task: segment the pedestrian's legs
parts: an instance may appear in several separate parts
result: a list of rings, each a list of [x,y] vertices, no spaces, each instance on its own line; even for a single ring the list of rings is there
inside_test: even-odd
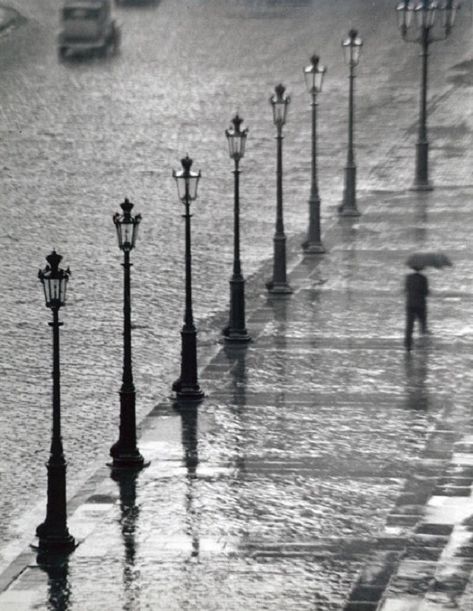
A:
[[[406,349],[410,352],[412,345],[412,337],[413,329],[414,325],[415,313],[411,308],[406,308],[406,322],[405,335],[404,344]]]
[[[419,320],[420,326],[420,330],[423,335],[427,334],[427,311],[426,307],[422,307],[424,308],[419,308],[417,315]]]

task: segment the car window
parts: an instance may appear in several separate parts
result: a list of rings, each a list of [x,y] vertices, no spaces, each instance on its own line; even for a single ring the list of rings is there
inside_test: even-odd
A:
[[[64,19],[98,19],[100,12],[101,11],[93,9],[77,8],[65,8],[64,11]]]

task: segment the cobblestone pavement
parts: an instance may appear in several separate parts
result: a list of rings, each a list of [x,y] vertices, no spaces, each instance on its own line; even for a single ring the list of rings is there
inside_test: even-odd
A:
[[[255,235],[269,233],[267,249],[250,247],[250,329],[255,339],[244,351],[219,349],[210,328],[221,320],[231,248],[211,257],[196,238],[196,261],[219,277],[208,296],[197,290],[206,318],[200,346],[202,384],[208,396],[197,412],[176,410],[169,401],[159,399],[176,368],[176,354],[157,332],[148,310],[158,297],[146,298],[146,285],[156,290],[155,267],[146,267],[136,288],[139,320],[147,321],[141,334],[137,328],[135,354],[142,415],[158,403],[142,425],[141,449],[152,464],[135,479],[113,481],[105,467],[86,479],[96,469],[99,443],[114,437],[107,420],[117,406],[111,398],[118,380],[120,292],[108,276],[94,280],[98,297],[110,295],[106,319],[87,304],[87,275],[81,270],[68,319],[82,307],[89,318],[75,325],[67,340],[73,344],[82,333],[98,355],[110,342],[115,348],[89,368],[82,348],[64,362],[71,372],[63,377],[83,422],[76,432],[78,415],[65,427],[66,454],[71,456],[70,532],[81,542],[68,561],[55,564],[23,551],[44,514],[44,498],[25,513],[13,512],[11,503],[21,499],[24,507],[44,489],[42,455],[27,476],[35,479],[29,494],[24,489],[23,461],[4,514],[15,518],[15,532],[25,535],[2,547],[0,609],[445,610],[455,604],[464,611],[471,609],[471,37],[465,23],[435,56],[439,71],[432,71],[432,172],[437,189],[422,195],[407,190],[412,177],[414,128],[416,123],[417,51],[401,44],[392,21],[371,35],[380,44],[377,59],[367,53],[362,75],[371,79],[371,88],[359,93],[360,206],[364,215],[356,222],[337,220],[345,125],[336,120],[344,84],[343,65],[334,66],[332,86],[328,85],[320,138],[332,144],[320,148],[326,255],[320,258],[300,258],[298,244],[305,222],[307,163],[298,162],[308,134],[301,124],[285,137],[287,224],[291,245],[291,275],[296,294],[285,300],[268,300],[262,290],[267,264],[259,270],[261,256],[271,253],[273,189],[262,185],[261,177],[273,173],[266,149],[273,146],[271,126],[258,123],[268,109],[260,107],[254,82],[262,77],[243,53],[238,73],[259,158],[249,160],[248,191],[262,209],[246,211]],[[128,161],[131,169],[123,180],[148,202],[158,182],[163,190],[163,203],[176,196],[156,169],[184,146],[184,128],[177,135],[172,123],[180,111],[177,92],[195,75],[174,73],[167,67],[166,78],[179,81],[173,100],[161,99],[164,150],[148,175],[156,118],[149,64],[137,76],[121,82],[118,77],[147,57],[151,42],[134,48],[130,40],[121,52],[124,58],[108,64],[120,93],[113,120],[104,111],[104,94],[95,80],[110,82],[110,70],[93,63],[58,67],[58,78],[72,90],[42,87],[52,61],[46,50],[54,38],[33,35],[31,43],[39,59],[31,64],[38,73],[19,79],[17,66],[32,62],[25,39],[55,13],[48,2],[43,9],[17,2],[30,21],[12,42],[18,54],[6,55],[7,88],[1,95],[4,131],[0,152],[6,158],[6,140],[10,137],[9,166],[3,169],[4,197],[17,205],[7,215],[7,262],[21,251],[22,270],[45,253],[53,235],[82,264],[84,244],[90,252],[109,225],[90,207],[94,223],[86,223],[77,234],[85,240],[79,245],[61,228],[59,217],[76,227],[86,194],[108,204],[122,194],[109,189]],[[306,62],[308,34],[317,28],[328,57],[336,57],[340,38],[333,41],[324,32],[330,19],[347,18],[346,8],[320,3],[318,25],[308,24],[314,4],[298,2],[291,18],[267,2],[223,4],[199,2],[180,19],[186,33],[202,33],[204,22],[245,24],[245,36],[259,32],[266,74],[259,88],[271,90],[276,72],[293,88],[293,116],[306,112],[306,101],[293,65]],[[446,250],[456,264],[449,272],[431,272],[432,337],[418,341],[410,359],[403,352],[403,261],[412,250]],[[39,347],[48,342],[39,300],[33,309],[26,291],[6,293],[17,315],[25,317],[28,342],[12,331],[3,334],[15,364],[15,351],[27,360],[31,380],[17,399],[32,410],[49,399]],[[186,126],[197,139],[198,129],[191,127],[204,112],[206,125],[223,122],[234,102],[226,80],[237,77],[209,59],[216,41],[180,41],[208,63],[210,83],[192,85]],[[98,142],[85,130],[80,148],[68,131],[87,106],[65,107],[61,124],[57,95],[68,104],[87,84],[95,91],[98,114],[87,117],[96,131],[101,120],[113,134],[141,130],[134,141],[136,156],[109,153],[115,145],[104,137]],[[176,15],[171,2],[162,2],[152,22],[158,39],[166,41],[160,50],[168,58],[175,42],[158,36]],[[223,187],[232,192],[224,152],[216,161],[215,182],[208,186],[210,202],[217,203]],[[2,484],[8,490],[13,455],[31,459],[31,450],[12,454],[24,417],[5,443]],[[210,166],[222,134],[207,132],[199,148],[203,166]],[[49,205],[42,172],[55,167],[62,182]],[[114,256],[111,241],[84,270],[90,275]],[[219,40],[230,58],[243,33],[231,28]],[[48,418],[38,420],[43,424],[29,439],[30,447],[43,446],[48,433]],[[145,16],[128,8],[118,11],[136,33]],[[96,165],[101,181],[90,185],[90,152],[95,146],[100,154]],[[196,221],[198,237],[219,223],[209,224],[216,207],[201,211],[207,226]],[[179,290],[164,295],[168,315],[179,309]],[[135,111],[124,89],[136,87],[141,100]],[[21,376],[4,363],[6,383],[19,382]],[[37,189],[38,211],[20,197]],[[23,117],[23,135],[11,126],[14,112]],[[71,188],[75,205],[65,209],[60,198]],[[42,105],[35,106],[25,93],[41,91]],[[172,323],[162,326],[166,338],[175,340]],[[286,28],[299,27],[293,48]],[[163,220],[149,207],[150,225]],[[44,236],[44,217],[52,221],[49,236]],[[156,261],[144,237],[144,255]],[[471,5],[465,5],[466,24],[471,24]],[[58,157],[69,148],[75,162]],[[210,279],[198,279],[197,287],[209,288]],[[36,155],[51,137],[47,155]],[[25,158],[25,140],[36,154]],[[386,59],[395,52],[396,61],[386,69]],[[380,15],[389,3],[372,6]],[[34,129],[36,114],[44,134]],[[91,337],[102,333],[100,346]]]
[[[472,530],[473,432],[471,413],[471,371],[473,331],[470,321],[473,298],[467,222],[473,186],[424,194],[364,192],[364,216],[358,221],[335,222],[325,234],[327,256],[297,259],[289,276],[296,293],[287,299],[269,299],[252,313],[248,327],[256,340],[246,348],[221,348],[200,374],[208,396],[198,409],[179,410],[168,401],[161,402],[144,421],[140,447],[152,464],[136,477],[111,478],[103,467],[70,502],[70,529],[81,543],[66,563],[47,561],[25,551],[0,577],[2,609],[150,609],[175,610],[300,609],[366,611],[471,609]],[[422,230],[427,248],[448,231],[456,235],[457,246],[447,242],[455,266],[447,272],[432,272],[431,337],[417,338],[413,354],[408,358],[402,347],[403,300],[398,279],[405,257],[418,242],[417,231]],[[388,217],[392,238],[380,227]],[[424,208],[424,220],[418,221],[419,207]],[[383,232],[383,243],[373,240]]]

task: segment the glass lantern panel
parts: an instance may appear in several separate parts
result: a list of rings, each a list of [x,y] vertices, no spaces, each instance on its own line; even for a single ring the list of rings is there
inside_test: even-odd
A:
[[[191,172],[191,176],[188,179],[189,186],[188,190],[190,200],[195,200],[197,197],[197,192],[198,184],[200,176],[198,174]]]
[[[418,27],[421,28],[425,27],[427,21],[426,17],[426,13],[427,11],[423,8],[423,4],[418,4],[415,8],[415,16],[417,24]]]
[[[240,132],[238,135],[234,134],[227,135],[228,139],[230,157],[234,159],[241,159],[244,155],[245,152],[246,134]]]
[[[406,20],[406,27],[410,27],[410,26],[412,22],[414,11],[414,6],[410,3],[409,3],[405,12]]]
[[[273,119],[274,123],[277,124],[280,122],[284,115],[284,110],[281,103],[272,101]]]
[[[60,280],[58,279],[50,279],[49,281],[50,299],[51,301],[55,302],[60,301]]]
[[[418,28],[429,28],[434,25],[437,9],[437,3],[431,1],[429,4],[425,4],[422,2],[415,7],[415,13],[417,21]]]
[[[315,87],[316,92],[321,92],[322,90],[322,86],[325,70],[324,68],[320,67],[315,73],[314,85]]]
[[[232,159],[234,155],[234,144],[233,139],[234,141],[234,137],[233,135],[226,132],[227,141],[228,145],[229,154]]]
[[[63,304],[62,295],[61,278],[47,278],[44,283],[46,302],[50,304],[53,303],[61,305]]]
[[[138,236],[139,224],[140,223],[135,222],[133,226],[132,246],[134,249],[136,242]]]
[[[352,60],[355,65],[357,65],[359,61],[361,53],[362,47],[362,40],[359,38],[355,38],[353,48],[353,58]]]
[[[61,305],[64,305],[66,300],[66,299],[67,277],[65,277],[61,280],[60,287],[60,295]]]
[[[46,305],[48,306],[50,302],[49,289],[48,281],[44,279],[43,280],[42,282],[43,286],[44,294]]]
[[[343,41],[342,46],[346,63],[349,64],[352,62],[352,49],[348,39]]]
[[[359,61],[360,52],[361,48],[357,45],[353,45],[351,51],[351,64],[353,65],[357,65]]]
[[[227,131],[227,138],[229,150],[229,154],[231,158],[235,158],[235,156],[238,156],[239,152],[240,138],[234,135],[236,134],[232,133],[228,133]]]
[[[181,172],[175,175],[175,177],[178,191],[178,195],[181,200],[184,201],[186,196],[186,179],[182,176],[182,172]]]
[[[314,91],[315,83],[315,76],[313,71],[312,66],[309,66],[304,69],[304,76],[308,92],[311,93]]]
[[[247,137],[246,133],[242,135],[240,139],[240,154],[239,152],[240,158],[244,158],[243,157],[245,153],[246,141]]]
[[[433,27],[435,20],[437,12],[438,6],[436,2],[431,2],[429,8],[427,12],[427,27]]]
[[[115,227],[117,235],[118,244],[119,248],[122,248],[122,241],[121,228],[119,223],[115,223]]]
[[[411,23],[413,11],[413,5],[409,2],[401,2],[397,7],[398,24],[400,29],[404,29],[409,27]]]
[[[122,222],[120,225],[121,238],[122,248],[127,244],[131,246],[133,245],[133,230],[134,226],[133,222]]]
[[[450,6],[446,6],[448,7],[444,10],[444,26],[449,27],[453,27],[455,20],[457,9],[457,5],[453,1]]]

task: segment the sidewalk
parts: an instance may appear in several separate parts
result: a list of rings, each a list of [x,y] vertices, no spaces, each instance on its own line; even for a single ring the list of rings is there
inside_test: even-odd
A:
[[[455,600],[461,610],[471,609],[472,532],[473,432],[471,414],[472,294],[468,217],[473,188],[466,186],[419,195],[409,192],[363,194],[364,213],[359,222],[335,222],[325,235],[327,256],[299,258],[289,276],[296,293],[288,299],[270,299],[250,316],[249,328],[255,341],[246,348],[222,348],[201,373],[200,381],[208,396],[197,410],[177,411],[169,401],[161,402],[143,423],[140,449],[152,465],[134,478],[114,481],[105,466],[70,503],[69,529],[81,544],[63,565],[46,564],[27,550],[0,577],[0,609],[64,609],[261,610],[447,610]],[[423,242],[429,246],[441,242],[456,264],[452,271],[430,273],[433,292],[430,310],[432,338],[417,341],[411,358],[402,349],[403,299],[400,288],[405,256]]]

